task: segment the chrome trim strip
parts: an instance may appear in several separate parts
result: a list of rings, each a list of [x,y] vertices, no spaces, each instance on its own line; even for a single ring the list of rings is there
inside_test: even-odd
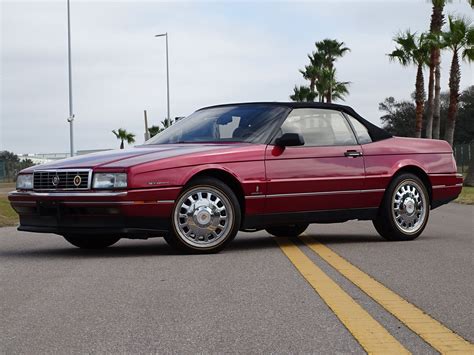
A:
[[[69,205],[138,205],[161,204],[170,204],[174,203],[174,200],[164,200],[160,201],[153,201],[138,203],[135,201],[59,201],[60,204]],[[27,201],[17,200],[11,202],[14,204],[36,204],[36,201]]]
[[[94,204],[92,205],[102,204],[111,205],[109,204],[116,205],[126,205],[133,204],[133,201],[60,201],[59,203],[67,205],[89,205]]]
[[[454,187],[461,187],[464,185],[462,184],[454,184],[456,185],[452,184],[454,185],[438,185],[432,186],[432,189],[449,188]]]
[[[156,202],[159,204],[174,204],[175,202],[175,200],[160,200]]]
[[[73,168],[69,168],[61,169],[63,168],[60,168],[56,169],[34,169],[34,172],[88,172],[90,171],[91,173],[92,169],[90,168],[79,168],[75,169]]]
[[[315,181],[317,182],[322,181],[326,181],[329,179],[326,177],[313,177],[309,178],[305,177],[306,178],[273,178],[268,180],[268,182],[276,182],[280,183],[285,182],[306,182]],[[337,177],[338,180],[350,180],[348,179],[357,180],[366,179],[366,177],[362,176],[340,176],[342,177]],[[374,176],[378,178],[381,177],[392,177],[389,175],[385,175],[387,176]],[[259,183],[263,183],[265,182],[261,182]]]
[[[13,191],[9,193],[9,196],[20,196],[43,197],[105,197],[126,196],[128,191],[114,192],[38,192],[30,191],[32,192],[26,191]]]
[[[253,195],[249,196],[245,196],[246,199],[267,198],[293,197],[304,196],[308,196],[329,195],[348,194],[359,193],[382,192],[386,189],[370,189],[368,190],[351,190],[333,191],[313,192],[293,193],[283,194],[261,195],[257,196]]]
[[[268,196],[264,195],[249,195],[244,197],[246,198],[244,199],[258,199],[265,198]]]
[[[429,176],[434,176],[439,177],[443,176],[452,177],[462,175],[458,173],[429,173]]]
[[[358,191],[362,193],[377,192],[385,192],[386,189],[384,188],[380,189],[372,189],[360,190]]]

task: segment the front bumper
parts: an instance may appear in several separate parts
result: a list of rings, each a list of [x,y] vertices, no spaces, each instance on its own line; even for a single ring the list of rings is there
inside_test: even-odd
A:
[[[151,234],[165,232],[169,230],[171,214],[174,202],[180,191],[179,187],[171,188],[143,189],[120,191],[54,192],[16,191],[11,192],[8,197],[12,206],[21,218],[18,230],[43,233],[70,234],[110,234],[141,238]]]

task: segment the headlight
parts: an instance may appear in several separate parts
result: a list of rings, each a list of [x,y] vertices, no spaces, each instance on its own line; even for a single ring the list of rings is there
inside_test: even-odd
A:
[[[34,189],[33,188],[33,174],[21,174],[17,176],[16,184],[16,188],[20,190]]]
[[[99,189],[127,188],[127,173],[95,173],[93,177],[93,181],[92,188]]]

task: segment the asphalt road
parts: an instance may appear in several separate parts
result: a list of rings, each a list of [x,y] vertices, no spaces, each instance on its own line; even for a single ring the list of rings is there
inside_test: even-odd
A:
[[[21,233],[12,228],[0,228],[0,353],[42,353],[115,352],[138,353],[161,352],[193,353],[200,352],[278,353],[299,352],[326,353],[364,353],[364,349],[333,311],[284,254],[278,243],[265,232],[241,233],[229,248],[216,255],[177,255],[160,239],[141,241],[123,240],[106,250],[93,252],[80,250],[71,246],[58,236]],[[350,222],[332,225],[311,225],[306,234],[315,238],[345,259],[470,342],[474,342],[474,318],[472,301],[474,297],[474,206],[451,204],[433,211],[428,227],[420,238],[411,242],[386,242],[377,236],[370,222]],[[313,252],[301,240],[293,240],[299,249],[401,344],[412,353],[436,353],[435,349]]]

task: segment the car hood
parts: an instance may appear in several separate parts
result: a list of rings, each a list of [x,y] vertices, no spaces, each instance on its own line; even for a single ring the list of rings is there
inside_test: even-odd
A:
[[[142,164],[153,161],[185,155],[200,153],[204,154],[209,153],[213,154],[217,151],[225,151],[235,147],[249,144],[167,144],[165,145],[152,145],[140,146],[124,150],[112,150],[103,152],[99,152],[60,160],[26,169],[22,172],[31,172],[42,169],[66,169],[95,168],[127,168],[131,166]]]

